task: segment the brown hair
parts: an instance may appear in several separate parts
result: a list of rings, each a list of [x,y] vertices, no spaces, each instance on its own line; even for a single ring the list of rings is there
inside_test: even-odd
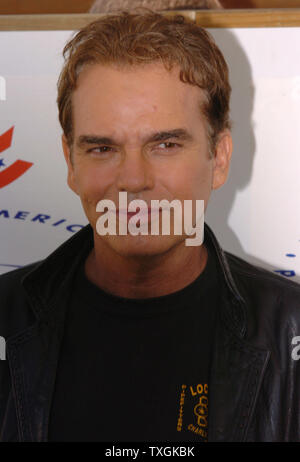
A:
[[[95,0],[91,7],[89,11],[91,13],[108,13],[117,10],[121,9],[126,10],[132,9],[136,7],[147,7],[155,11],[170,10],[195,9],[218,9],[223,8],[218,0]]]
[[[80,72],[86,65],[97,64],[116,64],[120,66],[137,65],[157,62],[162,62],[169,71],[176,64],[180,70],[179,77],[182,82],[195,85],[204,90],[205,97],[201,109],[206,118],[211,151],[213,151],[219,133],[226,128],[230,128],[229,113],[229,101],[231,89],[228,79],[228,68],[223,56],[213,39],[204,29],[187,20],[181,15],[170,17],[148,10],[140,12],[125,12],[105,16],[89,24],[77,33],[75,37],[66,44],[63,52],[65,63],[58,81],[58,97],[59,119],[70,148],[73,142],[72,105],[72,93],[76,87],[77,78]]]

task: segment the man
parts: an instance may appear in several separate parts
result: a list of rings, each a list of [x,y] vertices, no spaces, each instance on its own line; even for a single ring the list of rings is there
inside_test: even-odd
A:
[[[64,48],[65,64],[58,83],[59,116],[63,131],[62,144],[68,170],[68,185],[80,198],[90,224],[62,245],[45,260],[0,277],[1,300],[0,321],[6,340],[7,360],[1,362],[0,391],[0,425],[2,441],[269,441],[299,441],[299,365],[296,342],[300,331],[299,286],[223,252],[211,230],[205,225],[204,242],[197,246],[185,245],[189,232],[175,233],[175,217],[169,233],[149,234],[99,233],[98,222],[108,211],[97,207],[102,200],[116,205],[115,221],[121,228],[137,216],[125,208],[133,200],[144,200],[147,212],[139,217],[149,231],[156,216],[152,215],[152,200],[191,201],[194,225],[197,201],[203,201],[206,208],[212,190],[223,186],[228,173],[232,149],[229,114],[230,87],[226,62],[212,39],[204,30],[180,17],[168,18],[153,12],[125,12],[104,17],[81,30]],[[121,193],[126,193],[127,204],[120,205]]]

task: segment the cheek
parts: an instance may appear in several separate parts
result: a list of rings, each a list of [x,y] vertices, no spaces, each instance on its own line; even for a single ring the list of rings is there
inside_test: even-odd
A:
[[[110,183],[110,175],[106,172],[104,168],[99,168],[99,167],[90,165],[88,166],[80,165],[78,168],[75,176],[79,194],[84,201],[93,203],[97,203],[104,195]]]
[[[212,165],[209,161],[204,163],[186,167],[179,170],[177,175],[169,175],[168,177],[167,185],[165,181],[166,188],[172,193],[173,197],[177,196],[180,199],[203,199],[207,201],[211,190],[212,180]]]
[[[211,189],[212,183],[213,163],[212,159],[205,159],[204,161],[200,162],[196,165],[194,167],[191,172],[191,183],[196,193],[207,195],[207,194]],[[204,199],[206,198],[202,197]]]

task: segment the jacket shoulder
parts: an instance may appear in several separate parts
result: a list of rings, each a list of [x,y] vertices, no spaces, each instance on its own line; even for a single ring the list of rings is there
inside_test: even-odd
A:
[[[279,336],[281,332],[289,332],[289,337],[300,335],[300,284],[260,267],[253,265],[234,255],[226,253],[228,262],[233,278],[240,293],[246,303],[248,323],[248,335],[258,330],[272,333]],[[268,334],[265,338],[267,342]]]
[[[8,285],[17,283],[19,281],[27,274],[37,267],[41,262],[42,261],[37,261],[32,263],[31,263],[22,267],[5,273],[0,275],[0,288],[5,287],[8,283]]]
[[[247,285],[253,285],[272,291],[277,288],[282,293],[294,293],[300,295],[300,284],[285,277],[274,273],[259,266],[254,265],[228,252],[225,252],[232,274],[242,280],[247,281]]]

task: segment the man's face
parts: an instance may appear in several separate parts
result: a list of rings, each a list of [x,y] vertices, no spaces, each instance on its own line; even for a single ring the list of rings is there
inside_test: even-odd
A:
[[[222,134],[214,159],[209,154],[209,145],[206,133],[206,122],[199,108],[203,95],[199,88],[179,81],[179,69],[174,67],[172,71],[167,71],[162,64],[153,63],[141,66],[119,68],[114,66],[94,65],[83,70],[78,79],[78,84],[72,98],[73,116],[73,130],[72,163],[66,141],[63,136],[63,147],[68,166],[68,184],[80,197],[87,217],[95,232],[99,212],[96,212],[96,204],[103,199],[110,199],[118,206],[119,192],[127,192],[128,203],[134,199],[142,199],[150,206],[152,200],[167,199],[170,203],[174,198],[181,201],[203,199],[206,207],[212,189],[219,187],[226,179],[231,151],[231,141],[230,134],[226,132]],[[100,236],[94,232],[95,239],[100,239],[109,246],[112,251],[128,257],[162,254],[175,246],[184,245],[185,235],[174,235],[171,228],[171,235],[109,236]]]

